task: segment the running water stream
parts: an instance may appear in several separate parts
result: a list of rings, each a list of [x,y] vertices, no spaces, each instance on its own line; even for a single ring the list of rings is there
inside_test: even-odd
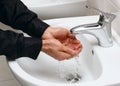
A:
[[[74,58],[69,60],[61,61],[60,60],[59,65],[58,72],[59,70],[58,74],[59,72],[59,77],[67,81],[67,82],[74,83],[79,82],[81,79],[82,78],[80,74],[80,68],[79,70],[80,67],[79,56],[78,56]],[[69,65],[69,63],[70,63],[70,64]],[[70,67],[69,68],[69,66],[70,66]]]

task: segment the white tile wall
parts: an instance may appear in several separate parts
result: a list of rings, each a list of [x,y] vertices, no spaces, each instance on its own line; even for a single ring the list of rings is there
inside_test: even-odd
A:
[[[120,12],[117,12],[115,13],[116,17],[112,24],[112,26],[116,31],[119,35],[120,37]]]
[[[110,0],[115,6],[116,8],[120,10],[120,0]]]
[[[0,56],[0,86],[20,86],[20,85],[16,80],[12,74],[9,68],[7,63],[6,58],[5,56]]]
[[[116,0],[112,1],[114,0],[88,0],[87,2],[89,6],[90,6],[101,9],[102,11],[111,12],[116,12],[120,10],[120,6],[118,7],[115,3],[115,1],[118,1],[116,3],[119,1],[120,3],[120,0]],[[113,4],[113,2],[114,2],[114,3]]]
[[[120,0],[105,0],[105,6],[104,7],[106,12],[109,12],[115,14],[116,16],[115,20],[112,22],[112,28],[113,26],[112,30],[113,28],[120,36]]]
[[[117,1],[117,0],[114,1],[112,0],[104,0],[104,8],[106,12],[111,12],[111,13],[114,13],[120,11],[120,8],[115,4],[115,1]],[[119,1],[119,0],[118,1]],[[117,2],[116,3],[117,3]]]

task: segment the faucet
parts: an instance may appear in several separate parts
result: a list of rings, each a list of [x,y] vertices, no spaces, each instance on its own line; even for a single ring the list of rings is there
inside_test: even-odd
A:
[[[103,47],[111,47],[113,44],[112,40],[111,27],[111,23],[114,19],[116,16],[113,14],[101,11],[102,10],[92,7],[86,6],[86,8],[93,9],[99,12],[99,21],[97,23],[93,23],[80,25],[74,27],[70,30],[72,34],[76,35],[77,34],[90,34],[96,37],[98,41],[98,45],[102,46]]]

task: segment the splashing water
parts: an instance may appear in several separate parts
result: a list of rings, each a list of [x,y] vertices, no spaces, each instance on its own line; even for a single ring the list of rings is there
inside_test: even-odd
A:
[[[82,77],[80,75],[80,68],[79,70],[80,67],[79,56],[76,57],[72,59],[71,59],[70,63],[71,61],[72,63],[71,62],[72,65],[66,63],[69,62],[70,61],[68,61],[67,60],[65,61],[60,61],[59,64],[59,70],[58,68],[59,72],[59,77],[66,80],[66,81],[71,83],[75,83],[80,81]],[[71,69],[67,68],[70,66]]]

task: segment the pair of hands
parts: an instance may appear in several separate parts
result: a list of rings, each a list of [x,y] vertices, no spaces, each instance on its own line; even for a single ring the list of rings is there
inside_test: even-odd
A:
[[[80,41],[77,40],[74,35],[72,35],[70,31],[64,28],[58,27],[54,28],[56,27],[48,27],[44,33],[42,37],[43,46],[42,47],[42,51],[51,56],[57,60],[61,61],[62,60],[69,59],[77,55],[81,52],[82,48],[82,46],[80,42]]]

